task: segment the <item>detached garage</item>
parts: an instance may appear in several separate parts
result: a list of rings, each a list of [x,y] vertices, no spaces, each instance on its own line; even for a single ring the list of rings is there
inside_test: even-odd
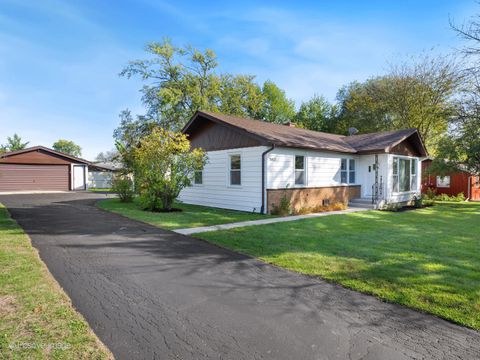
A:
[[[86,184],[89,162],[42,146],[37,146],[22,150],[0,154],[0,192],[11,191],[55,191],[86,190]]]

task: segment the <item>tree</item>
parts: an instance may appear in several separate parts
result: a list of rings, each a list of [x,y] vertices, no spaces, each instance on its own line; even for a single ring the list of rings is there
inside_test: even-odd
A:
[[[278,123],[283,123],[294,120],[295,114],[295,105],[293,100],[287,98],[285,92],[274,83],[271,81],[266,81],[263,85],[262,89],[263,101],[263,105],[260,111],[259,116],[260,118],[269,122]]]
[[[211,50],[201,51],[191,46],[179,47],[174,45],[167,38],[163,42],[147,44],[146,52],[150,55],[150,59],[132,61],[119,74],[128,78],[138,77],[145,83],[141,90],[142,96],[142,101],[146,108],[146,113],[136,119],[149,123],[153,122],[163,128],[174,131],[180,130],[197,110],[216,111],[231,115],[244,116],[275,122],[280,122],[293,119],[295,111],[293,101],[287,99],[284,91],[280,89],[271,81],[265,82],[262,89],[255,81],[255,77],[250,75],[217,74],[216,70],[218,66],[216,54]]]
[[[16,133],[11,137],[7,137],[7,143],[1,146],[0,147],[0,153],[3,152],[16,151],[25,149],[29,143],[30,142],[22,142],[22,141],[21,137],[17,134]]]
[[[201,149],[190,150],[190,143],[185,135],[181,133],[169,131],[161,128],[154,128],[152,132],[141,139],[139,146],[134,149],[133,153],[135,174],[137,187],[143,207],[147,210],[154,211],[171,211],[174,201],[184,187],[191,185],[192,178],[196,170],[202,170],[207,160],[206,155]]]
[[[449,120],[456,113],[456,94],[463,81],[463,75],[459,70],[457,63],[450,57],[437,56],[433,57],[427,54],[412,61],[405,62],[392,66],[388,74],[383,76],[372,78],[363,83],[353,83],[340,91],[337,97],[340,104],[339,118],[336,126],[341,132],[346,133],[348,128],[353,126],[364,132],[410,128],[417,128],[431,154],[436,152],[438,139],[447,132]]]
[[[445,174],[455,170],[466,170],[476,175],[480,175],[480,68],[479,64],[480,48],[480,24],[478,15],[465,24],[459,27],[452,23],[451,24],[453,30],[466,41],[466,45],[461,51],[466,58],[468,66],[463,70],[464,82],[459,97],[460,106],[457,108],[457,112],[451,120],[450,126],[450,130],[447,135],[443,136],[439,142],[439,149],[438,156],[432,163],[431,170],[440,173]]]
[[[121,160],[119,152],[116,149],[112,149],[107,151],[98,153],[96,157],[95,156],[95,161],[100,162],[108,163],[109,162],[118,162]]]
[[[313,98],[306,102],[302,103],[295,117],[295,121],[297,126],[311,130],[327,132],[331,132],[333,124],[332,123],[335,116],[336,108],[327,101],[324,97],[315,95],[314,94]]]
[[[52,146],[54,150],[71,155],[71,156],[80,157],[81,155],[81,147],[73,142],[73,141],[62,139],[60,139],[55,142]]]

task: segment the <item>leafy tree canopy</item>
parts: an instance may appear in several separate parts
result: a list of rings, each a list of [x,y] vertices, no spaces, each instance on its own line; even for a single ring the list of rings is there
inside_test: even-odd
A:
[[[392,67],[387,75],[369,79],[363,83],[354,82],[340,90],[337,96],[340,108],[336,128],[337,132],[346,133],[348,128],[353,126],[362,132],[367,132],[408,128],[417,128],[425,142],[429,152],[435,153],[437,148],[437,140],[447,132],[449,121],[456,111],[457,104],[455,96],[464,79],[456,63],[447,57],[431,57],[426,55],[411,62],[405,62]]]
[[[139,192],[141,201],[145,209],[155,211],[162,209],[167,211],[172,209],[173,203],[183,188],[190,185],[194,174],[195,170],[202,170],[207,160],[206,154],[200,149],[190,150],[190,143],[185,135],[181,133],[169,131],[161,128],[154,128],[152,132],[141,139],[138,147],[133,151],[133,155],[137,189]]]
[[[81,147],[73,142],[73,141],[62,139],[58,139],[52,146],[54,150],[68,154],[72,156],[79,157],[81,156]]]
[[[12,137],[7,137],[7,143],[3,145],[0,146],[0,153],[5,152],[21,150],[25,149],[28,146],[29,142],[23,142],[20,136],[19,135],[15,133]]]
[[[295,121],[297,126],[308,129],[318,131],[329,132],[333,131],[336,107],[331,104],[322,96],[314,95],[313,98],[306,102],[302,103],[295,117]]]

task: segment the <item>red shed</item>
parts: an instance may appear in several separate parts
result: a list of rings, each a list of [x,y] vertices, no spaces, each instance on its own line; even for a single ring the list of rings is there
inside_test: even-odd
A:
[[[450,196],[455,196],[462,192],[468,200],[480,201],[480,176],[475,176],[465,171],[460,171],[449,174],[445,176],[441,176],[437,174],[427,174],[427,170],[431,165],[433,159],[426,159],[422,161],[422,174],[425,174],[422,180],[422,193],[426,193],[429,188],[433,189],[438,194],[446,194]]]

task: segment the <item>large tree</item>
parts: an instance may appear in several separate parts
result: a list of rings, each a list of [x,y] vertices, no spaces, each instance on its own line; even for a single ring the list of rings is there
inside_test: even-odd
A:
[[[439,149],[438,158],[434,160],[432,167],[432,171],[447,173],[453,170],[467,170],[472,173],[480,175],[480,64],[480,25],[479,16],[477,15],[461,27],[452,23],[451,26],[456,33],[465,40],[465,47],[459,51],[465,56],[467,66],[463,69],[464,81],[459,97],[459,106],[456,115],[452,118],[448,134],[442,137],[439,143]]]
[[[392,66],[388,74],[369,79],[363,83],[353,83],[339,92],[338,97],[340,108],[337,130],[346,133],[348,128],[352,126],[357,128],[362,132],[399,129],[409,127],[418,129],[430,152],[435,153],[437,146],[437,140],[446,133],[449,121],[456,111],[456,94],[463,80],[463,76],[454,60],[450,57],[434,56],[427,55]]]
[[[294,120],[295,115],[295,105],[293,100],[287,98],[286,93],[273,82],[267,79],[263,85],[262,89],[263,99],[263,103],[259,115],[260,118],[266,121],[277,123],[283,123]]]
[[[295,121],[298,126],[311,130],[327,132],[331,132],[333,129],[333,123],[335,116],[336,107],[331,104],[322,96],[315,95],[309,100],[302,103],[295,117]]]
[[[279,122],[284,118],[292,118],[294,113],[293,103],[285,97],[285,93],[272,82],[268,80],[261,89],[255,81],[255,77],[247,75],[219,74],[217,70],[218,64],[216,54],[211,50],[201,51],[190,46],[182,47],[174,46],[168,39],[162,42],[148,44],[145,51],[151,56],[147,59],[132,61],[121,71],[120,75],[129,77],[138,77],[145,83],[141,90],[143,102],[147,112],[137,119],[148,123],[155,122],[162,128],[176,131],[180,130],[197,110],[218,111],[233,115],[245,116]]]
[[[82,150],[80,146],[76,144],[72,141],[63,139],[58,139],[52,146],[54,150],[68,154],[76,157],[80,157],[82,152]]]
[[[7,137],[7,143],[3,145],[0,146],[0,153],[3,152],[13,151],[22,150],[26,148],[28,146],[29,142],[23,142],[21,137],[17,134],[16,133],[11,137]]]

